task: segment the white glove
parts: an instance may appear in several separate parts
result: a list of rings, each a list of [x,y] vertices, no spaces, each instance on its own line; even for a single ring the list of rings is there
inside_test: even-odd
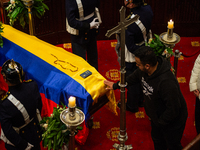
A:
[[[95,21],[99,18],[94,18],[92,22],[90,24],[90,29],[96,28],[97,30],[99,27],[100,23]]]
[[[31,150],[32,147],[34,147],[32,144],[28,143],[28,145],[25,150]]]

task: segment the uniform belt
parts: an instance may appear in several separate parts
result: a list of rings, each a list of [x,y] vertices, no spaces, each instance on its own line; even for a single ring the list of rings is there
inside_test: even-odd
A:
[[[140,46],[144,44],[146,42],[143,41],[139,43],[137,43],[134,45]]]
[[[94,16],[94,12],[90,14],[85,17],[83,17],[79,19],[76,18],[76,20],[83,21],[83,20],[87,20]]]

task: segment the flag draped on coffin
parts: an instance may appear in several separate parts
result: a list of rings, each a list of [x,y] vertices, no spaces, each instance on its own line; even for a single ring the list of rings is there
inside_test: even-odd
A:
[[[11,59],[20,63],[22,66],[26,74],[26,78],[35,80],[38,83],[39,91],[44,94],[46,98],[51,100],[58,104],[62,101],[66,106],[68,103],[68,99],[71,95],[76,97],[76,105],[81,108],[85,115],[87,120],[89,117],[88,109],[91,104],[97,102],[99,97],[106,94],[109,100],[109,104],[108,105],[111,109],[116,115],[116,105],[113,91],[109,91],[105,90],[105,86],[103,82],[106,79],[99,73],[82,58],[64,50],[64,49],[55,46],[45,42],[41,40],[34,36],[29,35],[13,28],[13,27],[3,24],[4,29],[2,34],[4,43],[2,48],[0,48],[0,63],[1,67],[6,60]],[[79,75],[87,70],[91,71],[93,74],[84,79]]]

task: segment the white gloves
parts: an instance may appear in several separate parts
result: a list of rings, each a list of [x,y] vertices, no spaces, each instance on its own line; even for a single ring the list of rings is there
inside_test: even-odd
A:
[[[94,18],[92,22],[90,24],[90,29],[96,28],[97,30],[99,27],[100,23],[95,21],[99,19],[98,18]]]
[[[32,147],[34,147],[32,144],[28,143],[28,145],[25,150],[31,150]]]

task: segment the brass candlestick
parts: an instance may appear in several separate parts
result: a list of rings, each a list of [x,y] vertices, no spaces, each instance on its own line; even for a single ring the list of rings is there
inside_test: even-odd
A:
[[[80,110],[76,108],[76,104],[74,107],[72,107],[69,105],[68,104],[68,108],[62,111],[60,115],[60,118],[63,123],[69,128],[70,128],[70,137],[69,146],[69,150],[75,150],[75,131],[76,127],[80,125],[85,120],[85,116],[83,112]]]
[[[168,47],[172,49],[176,46],[174,45],[180,41],[180,36],[177,34],[173,32],[173,29],[175,28],[170,28],[166,27],[168,28],[167,32],[165,32],[161,34],[160,33],[160,38],[161,42],[162,42]],[[175,56],[174,63],[175,77],[177,74],[178,59],[182,53],[180,52],[178,51],[180,50],[176,50],[173,54],[174,58]]]
[[[161,42],[163,42],[166,46],[170,48],[174,48],[175,44],[179,42],[180,40],[180,36],[177,34],[173,32],[173,29],[175,28],[170,28],[166,27],[168,28],[167,32],[163,32],[165,33],[160,34],[160,38]]]
[[[169,28],[168,26],[167,34],[167,38],[169,41],[173,39],[173,28]]]
[[[29,31],[30,35],[34,35],[35,33],[33,22],[32,12],[31,9],[34,2],[34,0],[22,0],[24,4],[27,8],[28,9],[29,23]]]

